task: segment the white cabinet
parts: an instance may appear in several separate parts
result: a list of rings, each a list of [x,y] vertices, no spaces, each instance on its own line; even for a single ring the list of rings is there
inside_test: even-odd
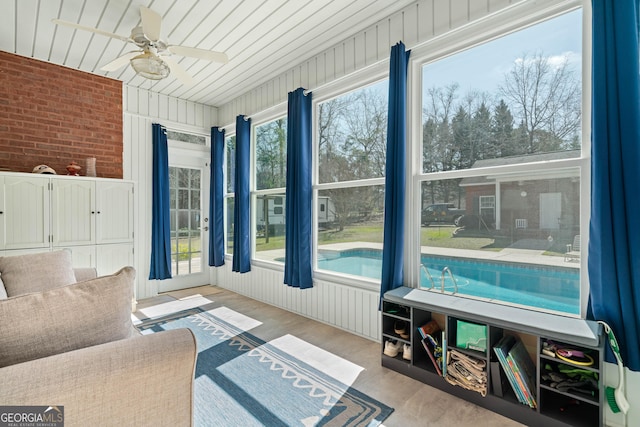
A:
[[[49,180],[38,177],[34,177],[19,175],[13,176],[5,175],[0,177],[0,236],[0,249],[23,249],[46,248],[50,247],[50,201]]]
[[[134,248],[133,207],[134,183],[125,181],[109,179],[11,173],[0,173],[0,252],[7,256],[67,248],[71,250],[74,267],[96,267],[99,275],[112,274],[124,266],[131,265],[135,267],[133,253]]]
[[[123,243],[119,244],[111,244],[80,246],[69,246],[55,249],[66,249],[70,251],[72,255],[73,267],[80,268],[91,267],[96,268],[98,276],[110,275],[116,272],[123,267],[128,266],[132,266],[134,262],[134,247],[132,243]]]
[[[96,244],[105,244],[133,242],[134,233],[133,230],[133,184],[128,182],[104,181],[96,182]]]
[[[96,267],[98,275],[107,275],[115,273],[124,266],[132,266],[134,262],[133,244],[127,243],[121,244],[110,244],[98,245],[96,246],[97,254],[97,262]]]
[[[79,179],[66,179],[64,180],[53,180],[52,185],[52,213],[51,217],[53,246],[60,247],[75,245],[90,245],[96,243],[95,200],[95,181]]]
[[[56,247],[55,250],[66,249],[70,251],[72,255],[72,263],[75,268],[83,268],[96,267],[97,263],[96,245],[90,245],[88,246],[78,246]]]
[[[133,184],[129,182],[107,180],[102,181],[78,179],[54,180],[52,184],[52,236],[53,246],[58,247],[133,242]]]

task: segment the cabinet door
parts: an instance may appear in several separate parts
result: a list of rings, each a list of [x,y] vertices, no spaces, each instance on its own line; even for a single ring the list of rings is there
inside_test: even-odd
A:
[[[97,262],[96,259],[96,246],[71,246],[64,248],[70,250],[72,255],[72,262],[74,268],[89,268],[96,267]]]
[[[61,179],[57,180],[52,179],[52,223],[53,245],[57,247],[79,245],[89,245],[95,243],[95,182],[90,180],[74,179]]]
[[[99,276],[108,275],[115,273],[120,269],[126,266],[133,266],[133,244],[110,244],[106,245],[100,245],[96,246],[97,256],[97,272]]]
[[[49,179],[41,176],[35,177],[19,177],[5,176],[3,190],[1,224],[3,229],[0,233],[0,248],[13,249],[50,248],[50,225],[49,221],[50,203]]]
[[[103,244],[133,242],[133,184],[126,182],[114,182],[98,181],[96,184],[96,244]]]

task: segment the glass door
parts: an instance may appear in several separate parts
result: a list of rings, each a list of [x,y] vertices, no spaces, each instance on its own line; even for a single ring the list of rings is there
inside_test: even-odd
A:
[[[159,292],[164,292],[209,284],[208,253],[208,232],[209,228],[208,207],[208,191],[206,191],[209,174],[207,164],[196,165],[203,162],[200,157],[190,162],[184,160],[179,164],[174,163],[170,152],[169,182],[170,190],[171,248],[171,261],[172,279],[163,280],[158,282]]]

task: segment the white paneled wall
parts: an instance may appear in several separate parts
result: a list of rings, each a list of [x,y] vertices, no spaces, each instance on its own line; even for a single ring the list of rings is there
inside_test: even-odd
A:
[[[123,170],[124,179],[136,181],[136,194],[134,198],[135,228],[135,264],[137,268],[137,280],[138,286],[136,295],[139,299],[157,295],[157,282],[148,280],[150,265],[151,240],[152,134],[152,123],[159,123],[170,129],[208,134],[211,127],[217,123],[217,111],[215,107],[207,106],[161,95],[148,91],[125,86],[123,100],[124,104],[123,139],[124,152],[123,157],[124,161]]]
[[[227,261],[225,265],[215,269],[217,284],[222,287],[252,298],[351,332],[364,337],[376,340],[381,338],[380,315],[378,311],[379,292],[330,282],[315,280],[313,288],[301,290],[283,284],[283,271],[270,269],[254,265],[250,272],[241,274],[231,271],[231,263]]]
[[[251,115],[274,105],[286,102],[288,92],[300,87],[312,90],[354,72],[388,59],[391,47],[399,41],[403,41],[408,50],[455,29],[524,0],[421,0],[403,10],[381,21],[364,31],[339,43],[326,51],[295,66],[286,72],[256,89],[239,96],[231,102],[220,107],[219,113],[220,125],[225,126],[235,122],[235,117],[240,114]],[[539,0],[538,4],[564,3],[556,0]]]

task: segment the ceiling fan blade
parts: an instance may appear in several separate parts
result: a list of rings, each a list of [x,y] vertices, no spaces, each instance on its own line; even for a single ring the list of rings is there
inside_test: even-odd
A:
[[[160,15],[154,11],[141,5],[140,11],[143,33],[150,41],[155,42],[160,39],[161,25],[162,19]]]
[[[189,85],[189,86],[193,84],[193,80],[191,76],[186,72],[182,66],[171,57],[163,56],[162,59],[169,67],[172,74],[185,85]]]
[[[172,53],[178,55],[223,63],[228,63],[228,58],[225,53],[190,47],[169,45],[168,50]]]
[[[132,51],[125,54],[119,57],[107,64],[100,68],[102,69],[100,70],[108,72],[115,71],[120,68],[128,64],[131,59],[137,55],[141,54],[141,51]]]
[[[117,34],[112,33],[95,28],[90,27],[58,19],[54,19],[50,20],[56,25],[60,25],[67,26],[73,28],[91,32],[113,38],[121,40],[126,42],[130,42],[132,41],[129,37],[125,37]]]

